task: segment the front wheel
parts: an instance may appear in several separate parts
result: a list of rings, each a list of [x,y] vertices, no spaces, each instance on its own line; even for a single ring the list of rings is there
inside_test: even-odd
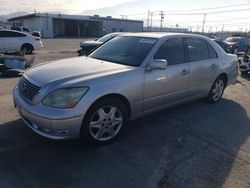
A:
[[[225,81],[223,78],[224,77],[218,77],[213,84],[211,88],[207,97],[207,101],[210,103],[216,103],[221,99],[224,92],[225,86],[226,88]]]
[[[97,144],[103,144],[111,142],[115,140],[120,134],[125,124],[127,123],[128,119],[128,115],[126,107],[120,100],[107,98],[100,101],[97,101],[88,111],[85,118],[82,126],[81,135],[82,138]]]

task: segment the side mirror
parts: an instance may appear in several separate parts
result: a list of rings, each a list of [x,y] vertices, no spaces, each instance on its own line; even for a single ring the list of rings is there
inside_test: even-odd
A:
[[[147,71],[155,70],[159,69],[157,70],[165,70],[167,67],[167,60],[163,59],[155,59],[157,60],[152,60],[149,64],[147,68]]]

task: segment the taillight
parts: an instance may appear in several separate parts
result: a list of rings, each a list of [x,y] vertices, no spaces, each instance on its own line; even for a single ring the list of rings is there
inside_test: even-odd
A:
[[[41,39],[42,38],[38,37],[34,39],[37,41],[41,41]]]

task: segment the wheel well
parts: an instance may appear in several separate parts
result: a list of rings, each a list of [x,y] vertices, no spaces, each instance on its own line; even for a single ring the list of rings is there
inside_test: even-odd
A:
[[[228,77],[226,73],[221,73],[218,77],[224,78],[223,79],[226,86],[228,82]]]
[[[24,47],[31,47],[33,51],[34,49],[34,48],[32,44],[28,43],[24,43],[21,48],[22,51]]]
[[[91,106],[95,104],[97,102],[101,100],[104,100],[106,98],[110,98],[114,99],[115,98],[123,102],[126,107],[127,111],[128,109],[128,114],[130,118],[131,112],[131,106],[127,98],[120,94],[108,94],[106,95],[105,95],[97,99]]]

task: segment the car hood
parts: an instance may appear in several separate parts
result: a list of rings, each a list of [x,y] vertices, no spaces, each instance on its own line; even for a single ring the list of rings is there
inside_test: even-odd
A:
[[[80,45],[80,47],[85,46],[85,47],[88,46],[92,47],[93,46],[97,46],[102,44],[102,42],[96,41],[84,41],[86,42],[81,42]]]
[[[25,76],[31,79],[35,83],[40,86],[53,82],[62,80],[65,82],[70,80],[71,81],[75,79],[82,81],[99,77],[110,74],[113,74],[134,69],[135,67],[128,66],[95,59],[87,57],[73,57],[75,58],[70,58],[59,60],[46,62],[35,66],[25,72]]]

